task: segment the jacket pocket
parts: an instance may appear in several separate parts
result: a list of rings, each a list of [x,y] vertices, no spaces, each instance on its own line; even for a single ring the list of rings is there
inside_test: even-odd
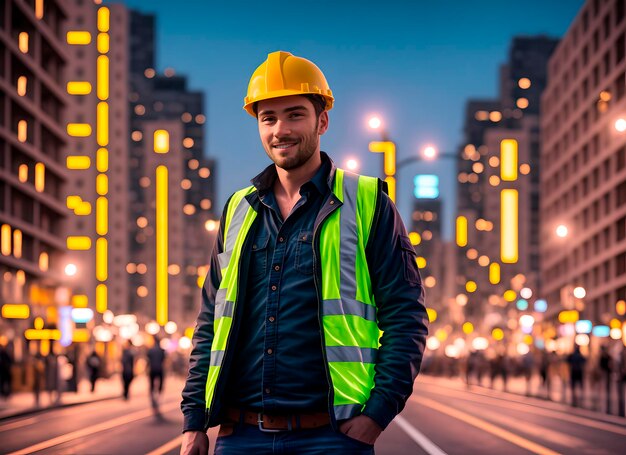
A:
[[[296,246],[295,268],[299,272],[310,276],[313,272],[313,256],[312,245],[313,235],[311,231],[302,230],[298,235]]]
[[[399,239],[399,246],[401,250],[403,263],[404,277],[406,281],[414,285],[418,285],[421,284],[421,279],[416,261],[417,256],[409,237],[400,234]]]
[[[269,236],[256,238],[251,248],[251,255],[249,272],[249,276],[253,279],[259,279],[264,277],[267,272],[267,247],[269,239]]]

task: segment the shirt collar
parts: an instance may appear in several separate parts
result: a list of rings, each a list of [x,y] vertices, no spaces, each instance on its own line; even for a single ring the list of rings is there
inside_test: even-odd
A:
[[[334,174],[334,164],[328,155],[322,151],[321,156],[322,164],[315,174],[312,179],[305,183],[302,188],[312,185],[317,189],[319,193],[323,195],[330,189],[330,185],[332,174]],[[260,196],[273,188],[273,185],[277,177],[277,173],[275,165],[273,164],[267,167],[259,174],[252,179],[251,182],[257,190]]]

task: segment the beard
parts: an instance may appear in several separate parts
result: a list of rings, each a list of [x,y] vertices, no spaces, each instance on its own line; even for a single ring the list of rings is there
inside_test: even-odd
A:
[[[297,141],[295,152],[291,152],[285,156],[281,155],[280,150],[274,149],[271,144],[265,144],[265,149],[268,156],[277,166],[285,170],[294,170],[304,165],[315,153],[319,145],[318,122],[316,122],[315,128],[309,133],[299,137],[289,137],[281,138],[281,140],[286,142]]]

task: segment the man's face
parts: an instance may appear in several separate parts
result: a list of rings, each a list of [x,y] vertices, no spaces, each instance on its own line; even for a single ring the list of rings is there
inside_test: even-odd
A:
[[[310,100],[303,96],[289,96],[261,101],[257,104],[258,124],[261,141],[270,159],[279,167],[286,170],[290,170],[298,168],[307,162],[315,153],[319,153],[320,147],[319,136],[327,131],[328,123],[328,114],[324,110],[317,119],[314,107]]]

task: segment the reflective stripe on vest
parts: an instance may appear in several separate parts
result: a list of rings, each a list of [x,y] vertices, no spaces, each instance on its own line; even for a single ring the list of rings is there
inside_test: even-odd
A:
[[[333,411],[337,420],[348,418],[360,413],[368,399],[374,384],[374,369],[378,347],[379,331],[376,320],[376,310],[365,252],[373,219],[378,189],[377,178],[361,176],[337,169],[332,192],[343,204],[328,216],[320,228],[319,239],[322,282],[322,321],[327,363],[334,394]],[[240,257],[244,241],[257,214],[244,197],[256,190],[252,186],[234,193],[228,206],[225,224],[225,251],[218,256],[223,278],[216,296],[214,339],[211,351],[211,359],[206,387],[206,399],[207,409],[211,407],[215,388],[223,360],[237,299],[237,288]]]

